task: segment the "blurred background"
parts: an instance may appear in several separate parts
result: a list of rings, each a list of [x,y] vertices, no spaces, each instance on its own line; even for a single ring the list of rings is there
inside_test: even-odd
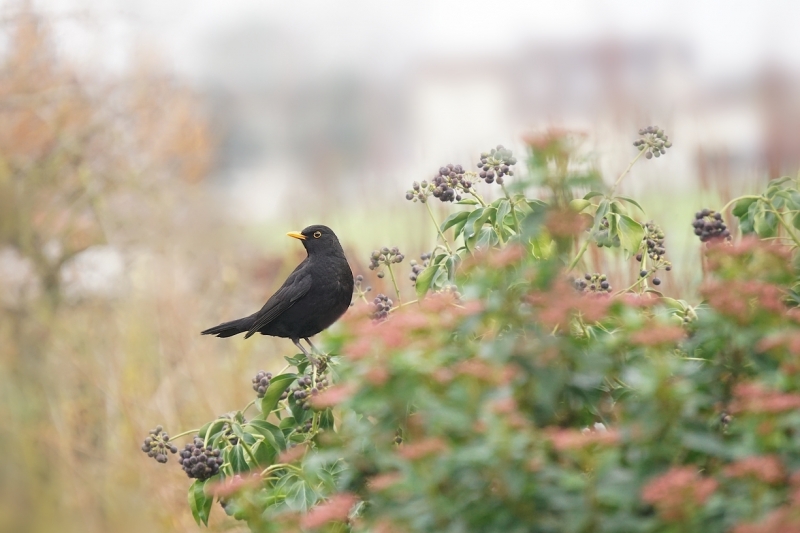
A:
[[[253,397],[249,379],[260,369],[276,371],[294,350],[288,342],[266,338],[220,340],[197,335],[201,329],[255,311],[305,254],[285,233],[318,222],[335,228],[357,273],[365,273],[369,249],[397,245],[410,258],[432,248],[434,232],[420,206],[402,198],[411,181],[428,178],[444,163],[474,166],[480,152],[500,143],[524,154],[523,137],[557,127],[584,132],[583,150],[611,183],[636,153],[631,145],[639,128],[658,123],[675,143],[665,158],[640,162],[622,185],[665,230],[674,272],[664,278],[664,293],[690,297],[699,277],[698,248],[689,223],[693,211],[760,188],[768,180],[800,169],[800,31],[800,4],[793,2],[496,1],[492,2],[246,1],[67,0],[0,1],[0,451],[0,532],[196,531],[186,504],[186,479],[174,459],[161,467],[138,450],[148,430],[160,422],[172,435],[244,405]],[[217,506],[211,530],[231,529]],[[624,286],[629,269],[611,266],[617,286]]]

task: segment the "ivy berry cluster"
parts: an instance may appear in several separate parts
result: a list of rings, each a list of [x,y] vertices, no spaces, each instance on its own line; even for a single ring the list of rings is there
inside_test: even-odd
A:
[[[385,295],[381,293],[376,296],[372,303],[373,307],[372,313],[370,315],[373,321],[381,322],[387,319],[389,311],[393,308],[393,301]]]
[[[512,167],[516,164],[517,160],[513,155],[511,150],[506,148],[501,144],[487,152],[481,153],[478,165],[480,169],[478,176],[488,184],[496,182],[501,186],[504,182],[504,176],[514,176]]]
[[[151,458],[162,464],[168,461],[167,451],[174,454],[178,451],[176,447],[169,442],[169,435],[163,431],[163,427],[160,425],[149,431],[149,436],[145,438],[141,450]]]
[[[731,236],[730,232],[724,222],[721,213],[705,208],[695,214],[695,218],[692,223],[695,235],[700,237],[701,242],[708,242],[715,239],[724,239],[729,240]]]
[[[309,399],[314,396],[318,395],[322,391],[328,388],[329,384],[327,377],[323,376],[314,384],[311,375],[306,375],[297,379],[297,383],[289,389],[289,394],[303,410],[308,410],[310,407]]]
[[[612,288],[607,279],[606,275],[598,273],[591,274],[587,273],[583,278],[576,279],[574,282],[575,287],[578,291],[599,294],[606,294],[611,292]]]
[[[412,271],[408,278],[415,284],[418,277],[427,266],[429,265],[432,253],[423,253],[420,257],[420,262],[413,259],[410,262],[411,269]]]
[[[257,398],[263,398],[270,384],[270,382],[273,376],[272,373],[261,370],[255,376],[252,380],[253,385],[253,389],[257,394]]]
[[[634,141],[633,145],[641,151],[645,151],[645,157],[650,160],[653,157],[659,157],[666,154],[666,150],[673,145],[662,129],[657,126],[649,126],[639,130],[639,134],[643,138]]]
[[[189,478],[204,480],[216,475],[224,461],[220,454],[220,449],[213,449],[209,446],[204,446],[204,441],[195,435],[193,442],[186,444],[184,450],[181,451],[178,461]]]
[[[384,265],[391,267],[392,264],[403,262],[404,256],[396,246],[391,248],[385,247],[380,250],[374,250],[370,257],[369,269],[372,270],[380,269],[383,264]],[[377,278],[383,278],[386,274],[381,270],[379,270],[377,274]]]

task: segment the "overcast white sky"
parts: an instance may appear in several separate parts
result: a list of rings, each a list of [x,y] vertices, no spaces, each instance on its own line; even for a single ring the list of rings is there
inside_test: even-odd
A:
[[[117,68],[128,60],[131,50],[142,46],[159,52],[167,65],[189,76],[199,75],[210,37],[245,25],[260,25],[303,42],[319,67],[338,68],[345,65],[393,70],[421,55],[470,55],[502,52],[526,42],[573,42],[611,35],[622,39],[652,36],[679,38],[689,46],[700,74],[714,78],[741,74],[771,59],[795,70],[800,62],[800,2],[791,0],[725,1],[672,0],[662,1],[618,0],[503,1],[499,0],[406,0],[395,2],[368,0],[294,0],[282,2],[259,0],[36,0],[32,3],[50,13],[91,13],[91,23],[59,25],[60,41],[67,51],[84,60],[98,60]],[[0,0],[2,7],[14,6],[17,0]]]

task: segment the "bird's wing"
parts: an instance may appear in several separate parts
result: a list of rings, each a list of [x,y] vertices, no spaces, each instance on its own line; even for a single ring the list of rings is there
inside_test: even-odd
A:
[[[245,338],[248,338],[266,326],[290,308],[296,302],[308,293],[312,284],[312,279],[310,274],[302,263],[287,279],[279,290],[274,294],[269,299],[259,312],[256,314],[254,323],[245,336]]]

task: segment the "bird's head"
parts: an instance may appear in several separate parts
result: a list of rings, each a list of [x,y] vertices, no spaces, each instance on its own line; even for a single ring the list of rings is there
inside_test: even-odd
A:
[[[324,252],[337,252],[343,254],[341,246],[335,233],[329,228],[323,225],[311,225],[299,232],[290,232],[286,235],[301,240],[305,248],[309,254]]]

